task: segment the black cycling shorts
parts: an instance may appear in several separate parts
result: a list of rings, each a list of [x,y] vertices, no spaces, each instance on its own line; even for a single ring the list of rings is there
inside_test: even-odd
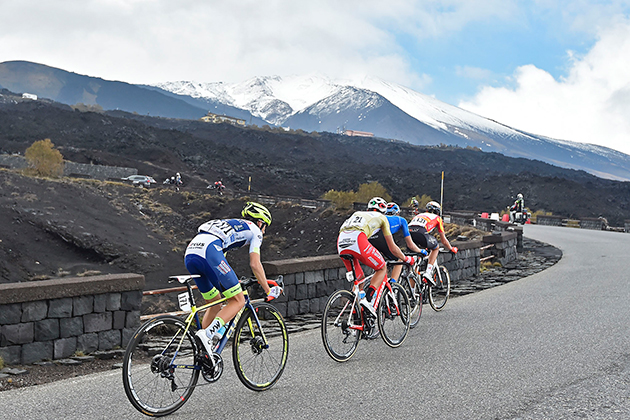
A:
[[[391,260],[396,261],[399,259],[392,254],[387,243],[385,238],[381,230],[377,232],[369,238],[369,242],[382,254],[385,260]]]
[[[422,248],[433,250],[438,248],[439,244],[436,238],[432,235],[428,233],[424,227],[418,226],[409,226],[410,235],[415,244]]]

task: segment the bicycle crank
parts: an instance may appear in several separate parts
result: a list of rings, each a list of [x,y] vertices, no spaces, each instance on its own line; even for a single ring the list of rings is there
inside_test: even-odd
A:
[[[212,355],[208,357],[204,356],[202,360],[201,372],[203,377],[207,382],[211,383],[217,381],[221,376],[223,372],[223,361],[221,356],[216,353],[212,353]]]

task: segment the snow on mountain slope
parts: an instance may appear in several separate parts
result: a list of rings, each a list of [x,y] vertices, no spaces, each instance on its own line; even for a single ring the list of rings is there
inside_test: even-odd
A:
[[[273,124],[281,124],[289,117],[337,93],[345,87],[350,86],[378,93],[400,109],[419,121],[439,130],[453,131],[453,127],[465,130],[487,131],[504,136],[515,135],[515,131],[508,127],[399,85],[371,77],[364,77],[351,80],[339,80],[335,81],[319,75],[276,77],[256,77],[240,83],[231,84],[223,83],[168,82],[156,85],[160,88],[174,93],[217,100],[226,104],[250,111],[253,115],[258,116]],[[287,104],[291,111],[280,113],[273,113],[269,107],[270,103]],[[267,114],[276,114],[274,119],[267,118]]]
[[[607,148],[553,139],[521,131],[443,102],[394,83],[371,77],[361,77],[351,80],[334,80],[318,75],[284,77],[256,77],[240,83],[210,83],[176,82],[164,83],[158,86],[167,91],[199,98],[204,98],[245,110],[271,124],[310,131],[337,131],[344,128],[372,132],[378,137],[407,141],[413,144],[446,144],[478,147],[487,152],[497,152],[510,156],[541,160],[559,166],[585,170],[603,177],[618,179],[630,179],[630,156]]]
[[[192,82],[168,82],[155,85],[159,88],[182,95],[187,95],[198,98],[212,99],[236,107],[246,110],[272,124],[280,125],[290,116],[308,107],[322,99],[337,92],[341,87],[335,84],[328,79],[317,75],[310,76],[278,77],[256,77],[240,83],[230,84],[219,82],[202,83]]]

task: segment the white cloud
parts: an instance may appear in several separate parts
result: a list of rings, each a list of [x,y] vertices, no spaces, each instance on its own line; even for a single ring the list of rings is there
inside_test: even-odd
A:
[[[421,91],[431,79],[422,69],[412,68],[409,53],[398,43],[397,34],[403,34],[418,39],[439,36],[459,30],[469,22],[508,14],[516,0],[439,0],[427,1],[391,0],[387,2],[372,0],[321,0],[314,2],[287,0],[254,1],[128,0],[4,0],[0,17],[0,61],[28,60],[92,76],[138,83],[183,80],[238,82],[254,76],[304,74],[315,72],[339,78],[368,73]]]
[[[567,58],[570,70],[566,77],[556,80],[547,72],[532,65],[521,66],[514,72],[512,87],[483,87],[472,100],[460,102],[460,107],[519,129],[555,138],[602,145],[630,154],[630,70],[630,20],[618,19],[600,31],[597,42],[589,52],[580,58],[569,53]]]

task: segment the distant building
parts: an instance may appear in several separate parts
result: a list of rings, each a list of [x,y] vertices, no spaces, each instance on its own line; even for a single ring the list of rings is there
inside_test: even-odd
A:
[[[346,130],[343,133],[344,135],[351,136],[373,137],[374,135],[373,133],[360,131],[354,130]]]
[[[220,115],[208,112],[207,115],[201,118],[204,122],[213,123],[222,123],[224,122],[239,126],[246,126],[246,121],[242,119],[237,118],[224,115]]]
[[[37,95],[28,93],[23,93],[22,98],[25,99],[37,100]]]

